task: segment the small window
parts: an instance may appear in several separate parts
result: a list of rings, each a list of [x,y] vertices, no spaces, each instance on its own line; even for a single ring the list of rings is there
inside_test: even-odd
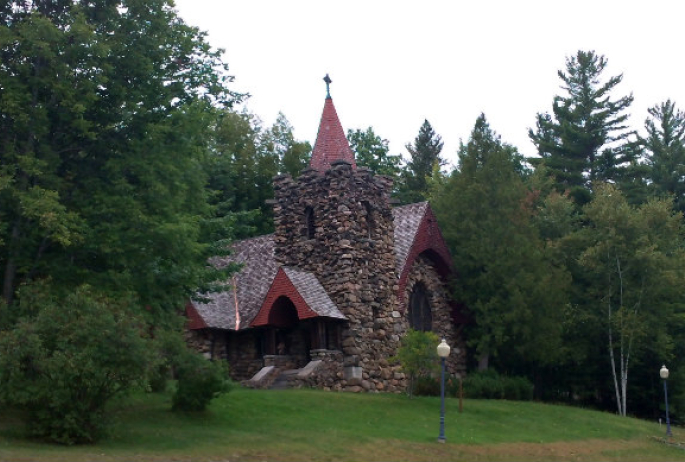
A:
[[[412,329],[423,331],[432,331],[432,315],[428,292],[424,284],[419,282],[413,286],[409,302],[408,312],[410,325]]]
[[[308,205],[305,209],[304,217],[305,215],[305,225],[303,233],[304,237],[308,239],[313,239],[315,236],[315,226],[314,211],[312,207]]]
[[[375,219],[373,211],[373,207],[371,205],[368,201],[363,201],[363,205],[366,212],[366,218],[367,236],[370,240],[372,238],[374,227],[375,229]]]

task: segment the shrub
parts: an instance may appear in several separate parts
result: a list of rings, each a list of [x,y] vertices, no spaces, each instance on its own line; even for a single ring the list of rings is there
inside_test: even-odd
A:
[[[62,444],[89,443],[98,440],[103,434],[108,422],[106,406],[109,400],[144,381],[147,361],[147,343],[141,335],[140,325],[124,304],[115,302],[96,293],[90,287],[82,287],[63,299],[49,295],[51,291],[45,285],[25,286],[20,293],[19,310],[25,315],[10,329],[0,332],[0,402],[26,410],[28,428],[32,435]]]
[[[410,382],[407,392],[410,398],[413,394],[417,380],[421,377],[426,377],[438,369],[438,360],[436,349],[438,342],[438,336],[434,333],[409,329],[401,341],[397,356],[393,359],[399,361],[401,368],[409,377]]]
[[[511,377],[499,375],[495,370],[488,370],[486,371],[481,371],[470,374],[463,380],[463,386],[464,396],[476,399],[497,399],[520,400],[531,400],[533,397],[533,386],[531,382],[524,377]],[[458,382],[456,387],[449,390],[453,394],[458,394]]]
[[[228,365],[223,361],[209,361],[196,352],[186,351],[181,357],[176,367],[177,377],[177,388],[172,399],[172,410],[176,411],[193,412],[204,411],[211,400],[222,394],[230,391],[231,385],[228,373]]]
[[[440,380],[437,378],[429,376],[424,377],[419,377],[416,381],[414,388],[414,394],[418,396],[440,396]]]
[[[154,334],[153,345],[153,359],[150,365],[150,369],[148,381],[148,389],[152,392],[157,393],[166,391],[168,382],[172,375],[173,369],[187,351],[187,346],[180,333],[180,329],[175,329],[173,325],[172,328],[156,330]]]

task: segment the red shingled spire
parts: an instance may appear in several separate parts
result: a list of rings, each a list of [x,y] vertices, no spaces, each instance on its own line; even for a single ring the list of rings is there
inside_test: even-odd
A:
[[[343,160],[350,163],[353,169],[356,169],[356,164],[354,156],[337,115],[329,90],[330,79],[327,74],[324,80],[327,85],[327,95],[320,124],[316,142],[314,146],[310,163],[310,167],[321,172],[327,170],[334,161]]]

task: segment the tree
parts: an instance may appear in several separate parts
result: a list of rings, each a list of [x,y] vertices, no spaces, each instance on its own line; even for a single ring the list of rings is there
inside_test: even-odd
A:
[[[389,154],[388,140],[382,138],[375,133],[372,127],[368,127],[365,131],[358,129],[354,130],[348,129],[347,136],[351,148],[355,154],[357,164],[368,168],[377,174],[382,175],[386,175],[397,180],[400,172],[400,156]]]
[[[533,362],[548,363],[558,358],[560,348],[559,341],[561,310],[566,301],[569,278],[563,268],[557,266],[544,245],[533,222],[534,210],[531,195],[520,173],[522,158],[513,147],[502,142],[482,113],[477,120],[468,143],[459,145],[459,170],[454,170],[444,187],[435,194],[432,204],[459,273],[455,297],[472,312],[475,323],[470,329],[467,336],[479,359],[481,368],[487,368],[490,357],[505,358],[520,365]]]
[[[107,405],[112,398],[143,384],[149,357],[148,345],[144,337],[144,323],[138,318],[129,301],[110,299],[89,287],[80,287],[64,298],[55,297],[55,291],[43,283],[21,288],[21,320],[13,329],[0,331],[0,403],[24,409],[30,433],[35,436],[63,444],[86,443],[94,442],[103,435],[109,420]]]
[[[653,200],[639,207],[629,205],[618,189],[611,185],[598,186],[594,199],[583,209],[588,224],[574,238],[586,243],[578,262],[586,274],[585,294],[587,315],[603,328],[618,414],[627,415],[628,378],[630,367],[651,339],[657,338],[662,341],[650,348],[661,349],[660,358],[667,357],[673,342],[669,340],[669,326],[680,297],[679,289],[683,283],[682,217],[672,212],[671,203],[663,200]]]
[[[549,173],[555,177],[560,192],[568,190],[580,205],[589,201],[592,181],[619,180],[624,166],[631,161],[632,150],[625,149],[625,142],[631,133],[625,124],[628,116],[626,112],[633,100],[633,94],[612,100],[610,94],[623,79],[621,74],[602,81],[602,74],[607,64],[605,57],[592,51],[578,51],[576,55],[566,59],[566,71],[557,71],[563,83],[562,88],[566,92],[566,96],[555,96],[551,113],[537,114],[536,130],[530,129],[529,136],[537,148],[540,159],[529,159],[538,165],[541,161],[547,166]]]
[[[311,153],[311,145],[307,142],[301,142],[294,139],[293,128],[283,114],[279,115],[273,126],[265,130],[257,116],[244,111],[225,110],[216,126],[212,138],[212,148],[205,162],[205,168],[209,177],[210,202],[215,208],[216,217],[227,217],[234,225],[235,237],[242,238],[273,232],[272,206],[266,202],[274,197],[273,184],[273,177],[278,174],[287,173],[295,177],[307,167]],[[236,214],[240,218],[238,222],[230,216]]]
[[[262,134],[260,143],[265,153],[273,154],[279,160],[278,169],[278,173],[287,173],[294,177],[298,177],[302,170],[308,167],[311,156],[312,147],[309,142],[296,141],[293,132],[293,128],[283,113],[279,112],[278,116],[272,127]]]
[[[647,110],[651,116],[645,120],[645,127],[647,134],[645,138],[640,137],[639,142],[645,151],[648,168],[648,175],[652,181],[651,185],[656,195],[661,197],[669,196],[673,199],[675,209],[681,212],[685,211],[685,114],[676,108],[674,102],[668,100]]]
[[[202,224],[211,213],[204,186],[207,177],[201,165],[218,107],[228,106],[238,97],[227,88],[231,79],[218,51],[211,50],[203,34],[178,18],[169,1],[59,1],[9,2],[0,12],[0,150],[0,241],[0,276],[3,282],[2,297],[10,308],[21,283],[51,277],[55,287],[69,288],[87,283],[113,294],[131,292],[147,314],[158,318],[176,307],[207,279],[217,277],[206,264],[212,244],[200,241]]]
[[[409,385],[407,392],[410,398],[412,397],[416,381],[421,377],[427,376],[437,368],[437,357],[435,348],[439,341],[437,334],[429,331],[421,331],[409,329],[405,335],[401,340],[401,344],[395,359],[399,361],[401,368],[409,377]]]
[[[445,161],[440,156],[443,146],[442,138],[434,130],[428,120],[424,120],[417,136],[414,141],[413,145],[407,143],[406,148],[410,155],[406,167],[402,173],[402,183],[400,187],[399,197],[401,202],[406,203],[412,203],[427,200],[429,193],[428,178],[432,177],[434,170],[444,165]]]

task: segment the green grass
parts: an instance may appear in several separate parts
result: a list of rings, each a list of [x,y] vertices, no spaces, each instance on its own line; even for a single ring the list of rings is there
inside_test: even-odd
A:
[[[663,435],[665,429],[657,424],[578,408],[532,403],[486,400],[465,400],[463,413],[458,413],[458,401],[448,398],[446,408],[446,445],[436,443],[439,427],[439,398],[419,397],[411,400],[403,395],[334,393],[309,390],[260,391],[238,389],[215,401],[207,412],[196,415],[171,413],[169,395],[134,395],[118,404],[117,421],[108,438],[93,446],[62,447],[26,440],[16,415],[6,413],[0,420],[0,460],[29,461],[194,460],[232,461],[237,460],[327,461],[390,460],[685,460],[685,451],[657,442],[654,437]],[[682,441],[684,435],[676,428],[675,440]]]

